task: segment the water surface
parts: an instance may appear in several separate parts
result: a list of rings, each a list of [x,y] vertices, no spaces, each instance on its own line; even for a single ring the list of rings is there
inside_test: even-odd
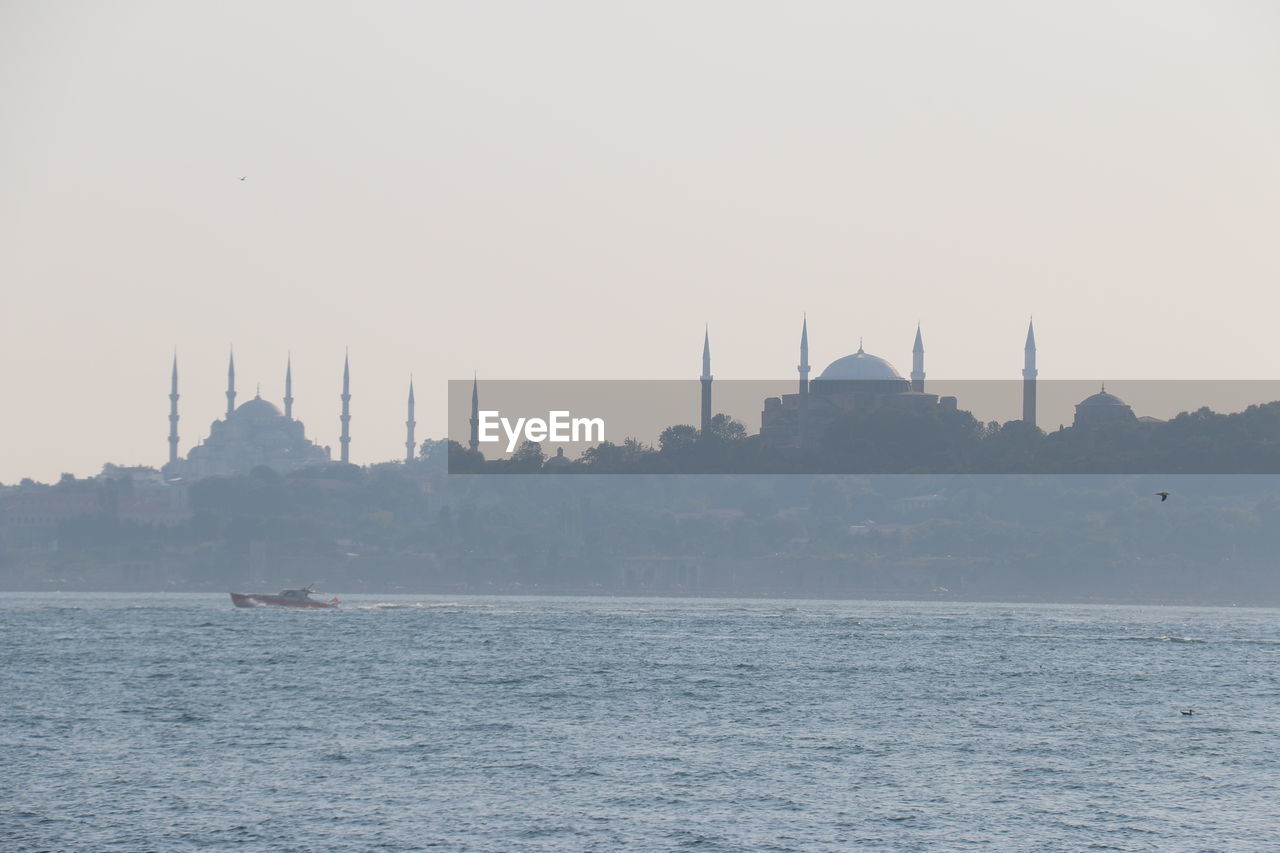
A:
[[[341,611],[236,610],[224,595],[4,594],[0,601],[0,849],[137,850],[741,851],[952,850],[1259,850],[1280,848],[1280,714],[1280,613],[1271,610],[967,604],[643,599],[346,597]]]

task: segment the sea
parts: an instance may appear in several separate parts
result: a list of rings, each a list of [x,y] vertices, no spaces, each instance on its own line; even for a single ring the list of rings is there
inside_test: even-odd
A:
[[[1280,613],[1267,609],[915,602],[344,595],[338,610],[235,609],[226,595],[0,593],[0,851],[102,851],[1261,851],[1280,850]]]

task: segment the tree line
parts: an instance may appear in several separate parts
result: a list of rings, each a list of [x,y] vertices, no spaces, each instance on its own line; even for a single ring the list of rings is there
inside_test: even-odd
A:
[[[510,458],[489,460],[453,441],[447,444],[447,465],[452,473],[516,474],[539,473],[572,474],[782,474],[1280,474],[1280,401],[1251,406],[1242,412],[1223,414],[1204,408],[1164,421],[1135,420],[1092,427],[1070,426],[1048,433],[1021,421],[982,423],[967,411],[939,407],[929,411],[908,411],[886,406],[846,412],[827,423],[805,447],[780,447],[758,434],[749,434],[741,422],[717,413],[706,433],[689,424],[673,425],[663,430],[654,446],[630,437],[621,443],[603,442],[587,449],[579,458],[550,464],[542,445],[525,441]]]

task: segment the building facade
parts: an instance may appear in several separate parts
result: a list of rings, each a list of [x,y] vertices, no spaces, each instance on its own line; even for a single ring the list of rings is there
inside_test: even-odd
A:
[[[761,435],[771,444],[781,447],[800,447],[812,442],[835,420],[846,413],[886,408],[923,413],[936,410],[957,408],[957,398],[929,393],[926,389],[925,354],[922,332],[917,326],[912,349],[912,369],[909,377],[903,377],[887,359],[866,352],[860,340],[857,351],[833,361],[814,379],[810,380],[807,319],[803,322],[800,344],[799,384],[796,392],[766,399],[761,415]],[[1023,420],[1034,427],[1036,414],[1036,381],[1034,332],[1029,324],[1024,354],[1023,389]],[[704,392],[704,416],[709,407],[709,394]],[[708,367],[704,364],[704,375],[709,375]]]
[[[178,455],[178,371],[175,357],[171,383],[170,406],[169,463],[162,469],[166,478],[199,479],[204,477],[243,475],[262,465],[283,474],[308,466],[330,461],[330,449],[316,445],[306,437],[304,424],[293,417],[292,375],[291,360],[286,365],[284,411],[259,395],[237,406],[236,401],[234,355],[229,360],[225,415],[211,424],[207,437],[183,458]],[[344,367],[344,417],[343,421],[344,453],[349,440],[348,423],[349,377]]]

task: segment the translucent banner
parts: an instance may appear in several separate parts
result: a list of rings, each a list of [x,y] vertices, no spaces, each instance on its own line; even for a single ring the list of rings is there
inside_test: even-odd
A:
[[[1085,381],[938,380],[923,384],[893,377],[850,380],[680,380],[450,381],[449,386],[449,471],[456,474],[707,474],[1005,474],[1280,474],[1280,401],[1280,381],[1134,380],[1101,383]]]

